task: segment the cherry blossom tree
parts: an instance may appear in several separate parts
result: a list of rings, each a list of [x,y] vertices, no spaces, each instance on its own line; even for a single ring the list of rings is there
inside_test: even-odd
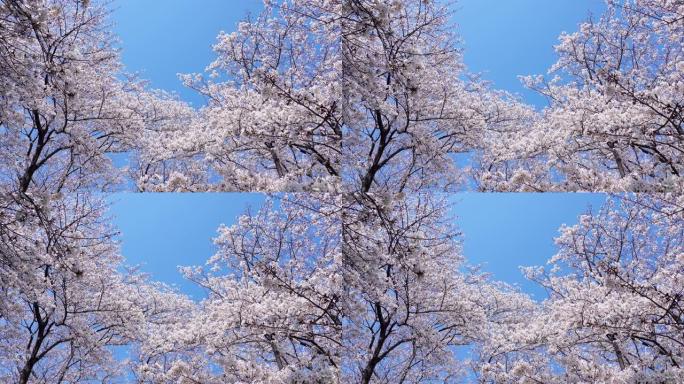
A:
[[[423,190],[429,188],[452,190],[467,187],[468,168],[459,165],[457,160],[477,157],[487,143],[529,124],[529,120],[534,118],[534,111],[504,93],[491,91],[486,84],[469,77],[463,65],[457,38],[453,31],[455,27],[449,20],[452,15],[448,3],[422,0],[402,1],[369,1],[345,1],[345,18],[343,22],[343,57],[345,110],[344,165],[346,190],[364,192],[390,190],[395,192]]]
[[[487,276],[466,266],[452,219],[446,212],[448,207],[443,199],[426,194],[403,196],[380,194],[376,195],[355,195],[349,198],[344,215],[343,235],[344,239],[345,283],[348,293],[348,320],[345,325],[343,377],[345,382],[376,383],[462,382],[469,368],[466,352],[483,341],[491,327],[520,322],[518,314],[533,307],[533,301],[503,284],[491,282]]]
[[[102,197],[94,192],[111,188],[117,181],[117,173],[106,155],[127,149],[145,127],[151,127],[174,110],[171,106],[183,104],[146,91],[139,82],[120,79],[118,56],[105,23],[106,10],[102,5],[79,1],[30,1],[8,0],[0,2],[0,104],[0,305],[0,381],[21,383],[110,382],[120,373],[122,365],[112,355],[112,347],[135,341],[139,329],[149,320],[163,316],[172,303],[183,303],[183,298],[164,288],[146,282],[142,275],[123,272],[114,233],[108,222]]]
[[[162,139],[152,139],[143,150],[155,153],[156,168],[144,170],[145,182],[151,178],[165,180],[169,177],[159,176],[158,169],[169,162],[178,162],[179,158],[190,161],[186,172],[179,171],[176,178],[196,180],[198,175],[210,173],[213,177],[197,187],[209,190],[234,191],[336,191],[339,183],[342,128],[340,34],[341,1],[315,0],[297,0],[285,2],[265,1],[262,13],[239,24],[235,32],[220,34],[214,47],[217,58],[207,67],[208,75],[195,74],[182,76],[184,83],[206,97],[207,103],[192,123],[180,130],[160,132]],[[166,186],[152,183],[158,189],[174,189]]]
[[[182,269],[187,277],[206,289],[207,295],[195,311],[175,324],[166,324],[159,329],[153,328],[150,336],[141,347],[141,363],[136,370],[142,382],[263,383],[280,382],[325,383],[338,381],[341,358],[343,311],[343,279],[341,271],[340,203],[334,195],[286,195],[277,201],[271,200],[255,214],[247,212],[231,227],[220,227],[215,242],[219,251],[202,267],[187,267]]]
[[[682,116],[684,80],[684,54],[682,48],[684,10],[679,2],[658,0],[607,0],[607,9],[601,18],[583,23],[575,33],[561,35],[557,51],[560,59],[551,69],[552,78],[530,77],[525,79],[529,86],[547,96],[550,104],[530,134],[511,137],[506,146],[508,151],[493,150],[489,155],[494,167],[482,171],[484,189],[532,189],[570,191],[574,190],[656,192],[681,190],[684,159]]]
[[[0,45],[0,83],[2,88],[0,118],[3,166],[1,170],[3,181],[17,180],[14,190],[26,193],[34,182],[38,187],[53,192],[93,187],[106,190],[115,180],[114,171],[106,154],[128,150],[147,129],[152,129],[163,120],[169,120],[179,112],[186,112],[183,104],[162,95],[146,92],[141,82],[121,79],[122,74],[117,52],[112,45],[115,40],[106,23],[106,10],[103,5],[74,0],[27,1],[7,0],[0,3],[1,24]]]
[[[601,212],[582,215],[577,225],[562,227],[556,242],[560,251],[550,260],[551,269],[527,268],[528,276],[546,288],[549,296],[525,321],[490,339],[485,354],[489,358],[481,369],[483,382],[628,382],[666,383],[678,381],[682,377],[684,360],[683,306],[684,202],[680,195],[628,195],[611,198]]]
[[[0,381],[17,383],[111,382],[124,373],[124,362],[114,357],[112,347],[129,345],[137,340],[148,321],[159,321],[176,311],[176,307],[187,300],[167,289],[149,283],[140,274],[123,272],[120,268],[122,261],[112,232],[107,231],[106,217],[102,216],[103,207],[99,200],[80,194],[73,197],[47,202],[38,202],[29,197],[16,201],[3,199],[0,217]]]

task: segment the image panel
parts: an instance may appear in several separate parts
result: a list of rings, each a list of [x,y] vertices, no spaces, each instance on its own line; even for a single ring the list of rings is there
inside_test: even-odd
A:
[[[526,194],[424,194],[354,194],[341,198],[334,194],[165,194],[67,195],[40,200],[3,200],[1,233],[2,247],[0,331],[2,377],[11,382],[58,381],[61,376],[75,381],[216,382],[283,381],[389,383],[404,380],[408,382],[516,381],[526,378],[549,382],[604,381],[648,377],[667,382],[678,375],[681,363],[682,255],[684,251],[684,203],[680,195]]]
[[[336,191],[338,184],[341,132],[340,101],[339,29],[333,19],[338,17],[335,3],[264,3],[245,1],[239,6],[226,2],[206,3],[212,7],[202,10],[190,2],[176,2],[169,12],[158,12],[158,8],[168,8],[166,2],[94,1],[70,0],[22,1],[9,0],[0,2],[0,85],[1,89],[0,136],[3,145],[1,178],[15,179],[15,190],[25,190],[35,177],[57,189],[65,179],[78,174],[81,186],[109,190],[184,192],[217,191]],[[169,33],[187,22],[190,35]],[[187,56],[182,49],[190,49],[195,55]],[[194,14],[201,19],[188,20],[188,14]],[[173,56],[163,56],[171,49]]]
[[[348,16],[343,20],[343,55],[345,111],[345,134],[343,142],[344,190],[354,192],[464,191],[511,191],[682,192],[683,140],[682,121],[684,58],[681,42],[684,30],[670,21],[683,17],[681,7],[660,1],[548,2],[542,5],[524,1],[503,4],[490,1],[467,1],[453,2],[415,0],[400,2],[351,1],[345,4]],[[559,38],[540,50],[528,49],[547,37],[531,33],[532,29]],[[486,49],[490,52],[486,65],[470,58]],[[557,23],[569,22],[568,29],[558,29]],[[501,13],[517,19],[515,26]],[[464,43],[459,36],[461,30],[468,34]],[[479,48],[476,44],[484,41],[491,45]],[[523,87],[511,83],[519,77]],[[510,73],[513,66],[519,68],[517,73]],[[501,49],[492,53],[492,45]],[[526,24],[519,20],[533,18]],[[555,27],[545,23],[552,19]]]
[[[356,383],[483,382],[609,382],[613,380],[677,382],[682,358],[682,252],[684,248],[684,201],[677,195],[535,194],[423,194],[398,198],[385,195],[361,195],[348,201],[344,222],[345,287],[349,290],[350,310],[344,329],[343,381]]]
[[[83,210],[74,218],[59,209],[61,203],[51,203],[51,226],[43,227],[41,217],[21,216],[2,223],[2,300],[0,308],[0,379],[9,382],[186,382],[337,382],[338,374],[342,313],[339,203],[334,195],[297,194],[268,196],[256,194],[114,194],[97,207],[80,200]],[[95,222],[110,220],[106,227]],[[36,262],[25,260],[35,255]],[[21,274],[11,273],[21,267]]]

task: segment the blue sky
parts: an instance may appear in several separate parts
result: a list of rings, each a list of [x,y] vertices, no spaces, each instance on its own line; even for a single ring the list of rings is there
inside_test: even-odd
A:
[[[545,101],[533,92],[523,89],[518,79],[518,75],[543,74],[557,60],[553,48],[561,31],[571,31],[591,13],[600,14],[604,2],[600,0],[460,0],[455,7],[454,20],[464,41],[464,61],[471,71],[478,72],[497,87],[523,96],[525,100],[541,107]],[[113,0],[112,21],[121,40],[123,60],[128,71],[137,72],[154,87],[176,92],[185,100],[199,106],[204,102],[194,91],[184,88],[177,78],[177,73],[201,72],[214,58],[211,48],[220,30],[230,31],[248,12],[257,13],[262,5],[259,0]],[[117,194],[111,197],[115,223],[122,232],[122,249],[130,264],[139,264],[156,279],[176,285],[198,298],[202,291],[180,277],[176,266],[201,264],[215,252],[211,240],[220,223],[229,224],[250,205],[258,207],[264,196],[251,194]],[[598,207],[605,197],[599,195],[577,194],[458,194],[453,197],[457,222],[464,234],[464,253],[471,263],[480,264],[496,278],[519,285],[526,291],[540,296],[544,293],[522,277],[517,266],[543,264],[556,251],[552,241],[562,223],[570,224],[591,205]]]
[[[492,81],[497,88],[520,94],[524,100],[539,107],[546,104],[545,99],[533,91],[525,89],[518,80],[519,75],[546,74],[557,58],[553,47],[558,43],[558,36],[564,31],[569,33],[577,30],[578,24],[586,20],[590,15],[599,16],[605,8],[603,0],[458,0],[454,19],[464,43],[464,61],[471,71],[482,74],[484,79]]]
[[[180,266],[203,265],[206,260],[216,252],[212,241],[220,224],[230,225],[249,208],[257,210],[264,201],[264,195],[244,193],[146,193],[142,194],[128,193],[119,193],[108,196],[111,206],[110,212],[120,233],[121,248],[127,264],[140,266],[142,271],[149,273],[153,279],[174,285],[196,298],[202,297],[202,290],[183,278],[176,267]]]
[[[456,223],[462,232],[463,252],[469,263],[481,266],[483,271],[491,273],[493,278],[518,286],[524,291],[533,294],[536,299],[544,298],[545,293],[538,285],[524,278],[519,269],[522,266],[545,265],[548,259],[556,253],[554,239],[558,234],[559,227],[563,224],[571,225],[577,223],[578,216],[587,212],[590,207],[595,212],[602,206],[607,197],[602,194],[574,193],[463,193],[454,195],[451,199],[453,204],[452,215],[456,216]]]
[[[259,12],[262,2],[258,0],[113,0],[111,20],[114,24],[114,30],[120,40],[123,61],[127,71],[137,73],[143,78],[150,81],[152,87],[176,92],[185,100],[197,106],[204,104],[203,99],[193,91],[183,87],[176,74],[202,72],[214,59],[212,48],[220,31],[232,32],[238,22],[244,19],[249,12],[255,14]]]

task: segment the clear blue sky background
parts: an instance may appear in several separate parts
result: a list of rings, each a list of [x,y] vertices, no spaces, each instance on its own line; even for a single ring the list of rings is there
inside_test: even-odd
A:
[[[543,74],[557,60],[553,48],[561,31],[571,31],[591,13],[600,14],[604,2],[600,0],[460,0],[457,4],[454,20],[464,41],[464,59],[470,70],[480,73],[496,87],[520,94],[525,100],[538,106],[544,106],[544,99],[520,86],[518,75]],[[184,99],[197,106],[205,103],[194,91],[184,88],[177,78],[177,73],[201,72],[215,58],[211,49],[219,30],[231,31],[247,12],[257,13],[261,7],[261,0],[114,0],[112,18],[116,32],[120,37],[124,63],[128,71],[137,72],[154,87],[176,92]],[[215,251],[211,239],[220,223],[231,224],[247,205],[258,206],[264,197],[252,194],[119,194],[112,197],[112,212],[122,233],[123,252],[130,264],[139,264],[155,278],[176,285],[196,297],[201,297],[201,291],[180,277],[176,266],[201,264]],[[518,285],[527,291],[543,297],[543,292],[522,277],[517,266],[543,264],[556,251],[552,241],[562,223],[571,224],[590,205],[598,207],[605,198],[600,195],[574,194],[459,194],[454,197],[457,221],[464,234],[464,252],[471,263],[480,264],[496,278]]]
[[[141,270],[150,274],[153,279],[175,286],[196,298],[202,298],[203,292],[195,284],[184,279],[178,271],[178,266],[188,266],[203,265],[207,259],[215,253],[215,247],[212,241],[220,224],[230,225],[249,208],[256,211],[264,201],[264,195],[245,193],[146,193],[142,194],[128,193],[119,193],[108,196],[111,206],[110,212],[120,232],[119,238],[124,256],[128,265],[140,266]]]
[[[257,14],[263,6],[261,0],[112,0],[112,19],[114,30],[120,39],[124,64],[127,71],[137,73],[143,78],[150,80],[152,87],[176,92],[185,100],[196,106],[204,104],[204,99],[194,91],[184,87],[178,79],[177,74],[202,72],[215,58],[212,48],[220,31],[233,32],[237,23],[245,18],[248,13]]]
[[[590,207],[594,212],[598,211],[608,197],[602,194],[574,193],[519,193],[501,194],[479,193],[462,193],[452,196],[453,207],[452,213],[456,218],[456,222],[463,234],[463,252],[469,263],[481,266],[483,271],[491,273],[493,278],[515,285],[539,299],[546,297],[544,291],[535,283],[529,281],[521,273],[519,267],[528,266],[544,265],[557,251],[554,241],[562,224],[572,225],[576,223],[579,215],[587,212]]]
[[[464,61],[471,71],[482,74],[484,79],[492,81],[495,87],[519,94],[528,102],[540,107],[546,104],[546,100],[535,92],[525,89],[521,84],[517,76],[524,75],[546,74],[548,70],[556,61],[557,57],[554,50],[561,32],[572,32],[577,30],[578,24],[586,20],[590,15],[599,16],[605,8],[603,0],[458,0],[454,19],[464,43]]]

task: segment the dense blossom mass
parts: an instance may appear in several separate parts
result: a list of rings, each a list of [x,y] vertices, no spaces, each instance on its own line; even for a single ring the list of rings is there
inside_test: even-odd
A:
[[[216,58],[207,68],[208,74],[190,74],[181,76],[184,83],[204,96],[208,103],[185,124],[167,125],[148,132],[141,144],[137,178],[138,187],[143,190],[162,191],[303,191],[333,192],[339,190],[342,128],[342,73],[340,31],[341,6],[338,1],[298,1],[283,3],[265,1],[263,12],[253,20],[240,23],[235,32],[220,34],[214,47]]]
[[[524,79],[529,86],[547,97],[551,105],[542,111],[534,127],[528,135],[514,135],[513,139],[494,145],[488,157],[495,166],[481,170],[484,190],[570,190],[656,192],[681,191],[684,166],[684,6],[680,0],[608,0],[606,12],[597,20],[591,20],[580,25],[577,32],[562,35],[556,49],[560,60],[550,69],[551,78],[529,77]]]
[[[561,228],[556,243],[559,251],[549,262],[550,268],[526,268],[526,275],[546,288],[549,297],[522,322],[488,339],[483,350],[491,357],[480,368],[483,379],[495,382],[527,382],[674,383],[682,380],[684,359],[684,199],[679,195],[631,196],[609,201],[600,212],[581,216],[577,225]]]
[[[541,111],[467,73],[452,20],[451,5],[436,0],[265,0],[262,13],[239,24],[233,33],[220,33],[214,47],[216,57],[204,74],[182,75],[182,81],[205,97],[207,104],[198,109],[124,72],[103,2],[84,0],[0,0],[0,381],[11,383],[417,383],[474,381],[484,383],[676,383],[684,374],[684,182],[684,4],[677,0],[607,0],[605,14],[560,37],[557,60],[548,77],[526,77],[526,84],[548,97],[549,105]],[[275,191],[257,212],[247,211],[234,225],[217,229],[216,254],[201,266],[185,266],[180,271],[207,294],[196,301],[125,266],[103,193],[128,188],[140,191]],[[526,275],[546,289],[549,297],[540,302],[468,265],[445,193],[458,190],[503,191],[612,191],[603,208],[580,217],[576,225],[562,227],[548,268],[525,268]],[[117,168],[112,159],[125,159],[127,167]]]
[[[467,79],[453,27],[449,22],[451,14],[447,6],[436,2],[415,1],[367,2],[351,1],[346,4],[343,25],[343,57],[345,112],[343,178],[346,191],[370,192],[375,191],[410,192],[429,189],[452,190],[467,188],[471,169],[457,166],[457,156],[479,158],[490,141],[502,140],[510,132],[530,125],[534,118],[533,110],[503,93],[490,90],[482,82]]]
[[[140,363],[135,369],[140,382],[254,383],[259,382],[335,382],[338,376],[342,338],[343,306],[343,278],[341,272],[340,204],[334,195],[288,195],[278,202],[278,209],[271,200],[255,214],[245,214],[233,227],[221,227],[215,240],[218,251],[203,267],[185,267],[181,270],[190,279],[206,290],[208,296],[184,316],[179,316],[173,323],[153,324],[140,347]]]

